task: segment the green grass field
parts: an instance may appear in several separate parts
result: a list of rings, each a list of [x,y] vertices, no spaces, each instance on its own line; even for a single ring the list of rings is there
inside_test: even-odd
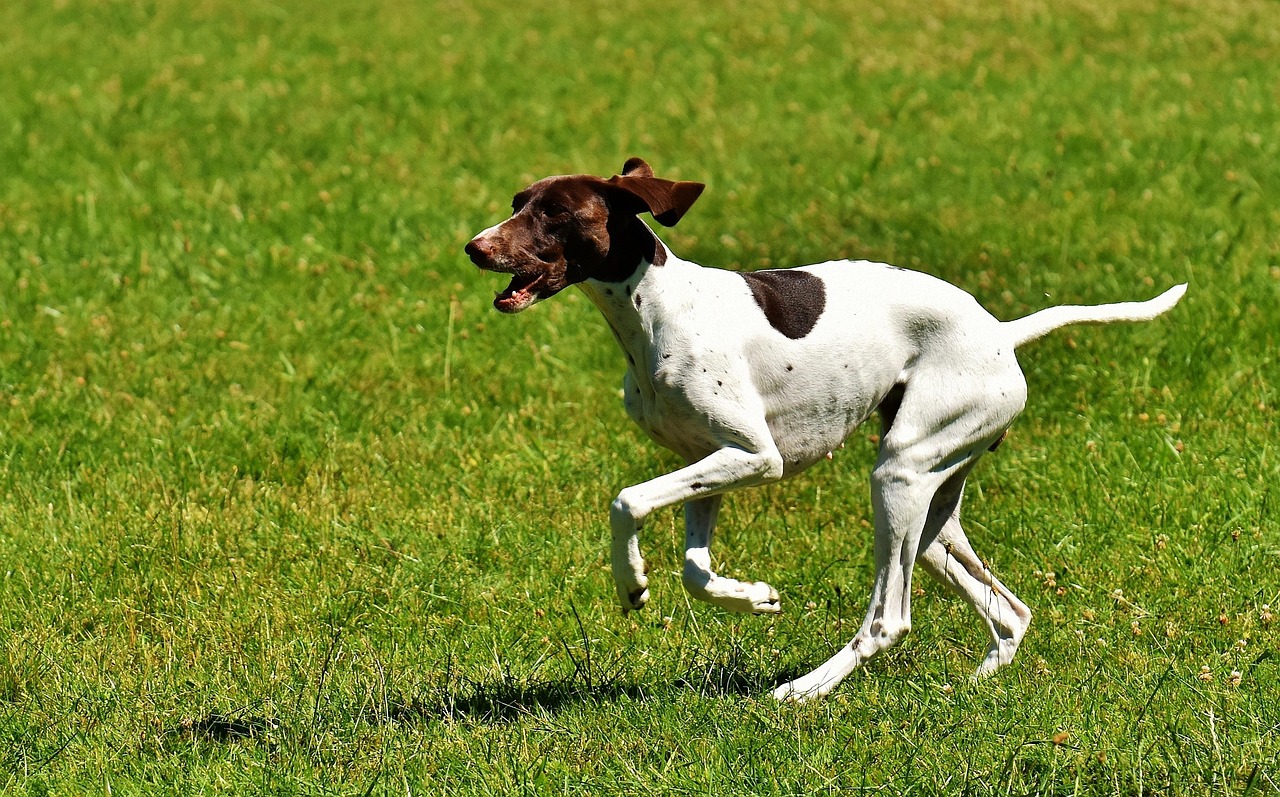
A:
[[[1280,27],[1274,0],[810,3],[408,2],[13,0],[0,5],[0,784],[8,794],[817,794],[1277,794],[1280,786],[1280,495],[1280,322]],[[662,176],[707,182],[707,193],[666,242],[687,259],[742,270],[854,256],[921,269],[963,286],[1002,319],[1053,304],[1134,300],[1189,280],[1185,302],[1152,324],[1064,330],[1021,352],[1032,398],[1009,439],[971,478],[965,515],[973,544],[1036,614],[1017,661],[988,682],[968,682],[986,641],[966,607],[921,576],[912,637],[814,705],[775,705],[769,688],[820,663],[857,630],[872,577],[867,477],[875,447],[863,435],[804,477],[729,498],[715,552],[722,573],[771,581],[783,595],[781,618],[739,617],[689,602],[680,585],[682,527],[672,510],[645,529],[654,600],[642,613],[621,616],[608,569],[607,506],[618,490],[676,465],[629,424],[617,396],[624,363],[596,310],[575,290],[512,319],[489,307],[503,279],[477,272],[460,250],[472,234],[504,217],[512,193],[547,173],[615,173],[630,155],[646,157]]]

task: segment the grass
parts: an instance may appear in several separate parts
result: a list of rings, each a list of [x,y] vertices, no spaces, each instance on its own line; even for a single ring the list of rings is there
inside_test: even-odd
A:
[[[1261,0],[962,3],[649,3],[353,3],[18,0],[0,6],[0,464],[0,785],[8,793],[752,793],[1273,794],[1280,790],[1279,624],[1277,461],[1280,131],[1275,5]],[[681,531],[673,511],[653,520],[642,538],[653,566],[651,607],[620,617],[607,568],[606,507],[617,490],[674,465],[629,425],[617,399],[622,360],[590,303],[572,291],[515,319],[489,309],[494,282],[460,256],[468,236],[501,218],[513,191],[550,172],[614,173],[629,155],[643,155],[665,176],[707,181],[709,190],[667,241],[686,258],[737,269],[863,256],[926,270],[965,287],[1002,318],[1056,303],[1139,299],[1184,279],[1192,289],[1178,310],[1153,324],[1060,332],[1023,352],[1032,400],[1009,440],[971,479],[966,515],[974,545],[1037,615],[1017,662],[992,681],[967,682],[985,641],[962,606],[922,579],[913,636],[815,706],[775,706],[767,689],[825,659],[858,625],[871,576],[866,480],[873,446],[857,435],[831,465],[728,501],[716,554],[723,573],[772,581],[784,597],[781,619],[739,618],[688,602],[679,585]]]

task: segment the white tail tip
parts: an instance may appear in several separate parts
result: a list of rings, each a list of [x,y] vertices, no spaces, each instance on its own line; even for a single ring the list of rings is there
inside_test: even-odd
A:
[[[1156,298],[1156,300],[1164,300],[1170,308],[1178,303],[1187,291],[1188,283],[1182,283],[1172,287]]]

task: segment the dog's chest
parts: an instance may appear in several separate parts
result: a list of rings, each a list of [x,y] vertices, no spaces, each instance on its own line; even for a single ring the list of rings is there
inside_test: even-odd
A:
[[[623,403],[630,418],[656,442],[690,460],[698,459],[722,446],[724,428],[717,407],[731,408],[742,397],[741,374],[731,374],[734,369],[719,337],[725,332],[703,322],[708,303],[724,298],[714,290],[708,294],[695,284],[702,270],[670,261],[662,267],[641,268],[632,279],[622,283],[585,283],[582,287],[602,312],[628,364],[623,386]]]
[[[702,457],[719,447],[716,440],[710,433],[705,420],[700,420],[692,403],[682,394],[654,387],[653,382],[638,374],[636,369],[629,369],[624,377],[623,392],[624,406],[630,418],[655,442],[691,461]]]
[[[637,325],[631,335],[621,332],[619,338],[628,360],[628,368],[623,381],[623,402],[629,417],[656,442],[690,460],[698,459],[721,447],[737,407],[744,399],[742,380],[726,353],[705,339],[705,335],[677,323]]]

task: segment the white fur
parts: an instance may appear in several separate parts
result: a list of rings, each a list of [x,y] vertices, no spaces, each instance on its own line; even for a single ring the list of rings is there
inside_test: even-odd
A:
[[[970,546],[958,519],[964,480],[978,458],[999,440],[1025,404],[1026,388],[1014,347],[1067,323],[1146,319],[1171,308],[1186,289],[1181,285],[1148,302],[1086,307],[1055,307],[1013,322],[999,322],[963,290],[930,276],[877,263],[838,261],[803,267],[825,285],[825,309],[813,329],[798,340],[786,337],[770,325],[741,274],[698,266],[670,254],[661,267],[643,263],[626,283],[584,282],[581,287],[605,315],[630,363],[623,385],[628,415],[656,442],[682,455],[688,466],[621,491],[611,506],[613,572],[623,609],[640,609],[648,599],[648,584],[637,535],[648,515],[663,507],[684,504],[687,533],[683,584],[694,597],[733,611],[772,613],[780,610],[777,592],[765,582],[746,583],[718,576],[711,568],[709,548],[723,493],[792,476],[828,455],[894,391],[900,391],[900,406],[885,433],[872,477],[876,572],[867,617],[851,642],[822,666],[773,692],[778,699],[801,700],[825,695],[854,669],[904,637],[910,629],[911,574],[914,563],[965,599],[982,620],[991,640],[977,675],[987,675],[1011,661],[1031,619],[1031,611],[993,576]]]

